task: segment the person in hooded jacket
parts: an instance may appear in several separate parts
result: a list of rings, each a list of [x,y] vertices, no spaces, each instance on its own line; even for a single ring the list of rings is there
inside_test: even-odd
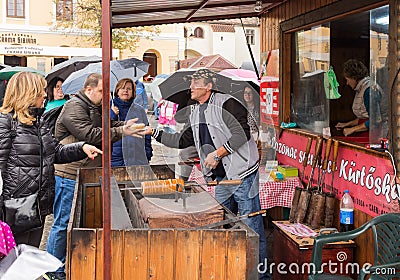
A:
[[[10,224],[16,243],[22,243],[38,247],[40,244],[45,216],[52,213],[53,208],[55,179],[54,172],[54,163],[67,163],[83,159],[87,157],[94,159],[98,154],[102,154],[101,150],[84,142],[79,142],[67,145],[62,145],[53,136],[45,123],[40,121],[41,116],[44,111],[46,80],[39,74],[28,72],[21,72],[14,75],[9,81],[5,95],[4,102],[0,110],[0,167],[3,184],[2,196],[3,202],[12,198],[23,198],[38,193],[37,206],[41,218],[42,226],[15,233],[12,224]],[[4,217],[9,216],[8,209],[5,209]]]
[[[118,166],[141,165],[148,165],[152,155],[151,136],[147,134],[144,138],[140,138],[129,136],[124,137],[123,139],[113,143],[111,163],[112,167]],[[114,98],[111,105],[110,116],[111,120],[119,121],[123,121],[134,118],[138,118],[137,123],[144,123],[147,127],[149,124],[145,110],[134,102],[136,96],[135,92],[136,88],[135,83],[130,79],[126,78],[118,81],[114,93]]]

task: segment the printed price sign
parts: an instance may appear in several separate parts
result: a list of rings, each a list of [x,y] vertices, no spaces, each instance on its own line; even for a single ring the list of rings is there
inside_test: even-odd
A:
[[[261,113],[260,118],[262,123],[270,125],[279,125],[279,119],[278,121],[279,113],[279,79],[270,77],[263,77],[261,81],[260,88],[260,97],[261,101],[260,108]]]

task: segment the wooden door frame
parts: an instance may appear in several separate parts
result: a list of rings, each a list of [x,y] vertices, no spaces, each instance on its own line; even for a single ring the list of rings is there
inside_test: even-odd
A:
[[[317,25],[325,23],[350,15],[373,9],[385,5],[392,4],[392,2],[397,2],[397,0],[373,0],[355,1],[341,0],[320,8],[311,11],[282,22],[279,25],[280,38],[279,45],[279,50],[280,56],[279,60],[280,68],[280,91],[279,101],[280,99],[279,117],[280,121],[289,122],[290,120],[290,99],[291,85],[292,37],[294,32]],[[389,52],[389,61],[396,61],[395,56],[396,52]],[[389,81],[393,80],[394,73],[389,72]],[[392,14],[391,10],[395,9],[394,5],[390,5],[389,8],[390,12],[388,13]],[[393,40],[389,40],[389,49],[391,49],[391,45],[393,45]],[[394,67],[389,64],[389,69]]]

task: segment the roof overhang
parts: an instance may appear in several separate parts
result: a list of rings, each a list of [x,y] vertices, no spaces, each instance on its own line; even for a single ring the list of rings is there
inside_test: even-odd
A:
[[[111,8],[111,28],[117,28],[143,26],[177,23],[194,22],[227,19],[253,17],[257,17],[268,10],[284,1],[280,0],[262,0],[263,8],[259,13],[255,11],[256,0],[232,0],[228,1],[224,0],[110,0]]]

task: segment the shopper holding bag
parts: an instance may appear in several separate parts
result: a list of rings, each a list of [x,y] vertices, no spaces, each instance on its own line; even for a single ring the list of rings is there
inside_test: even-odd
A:
[[[83,159],[87,156],[92,159],[103,152],[95,147],[82,142],[66,145],[60,144],[51,134],[45,123],[41,123],[40,119],[44,109],[46,81],[41,75],[28,72],[21,72],[14,75],[10,80],[7,86],[3,105],[0,109],[0,167],[3,186],[1,197],[3,203],[2,208],[3,220],[10,225],[17,244],[22,243],[38,247],[41,239],[45,216],[52,213],[54,197],[54,163],[67,163]]]

